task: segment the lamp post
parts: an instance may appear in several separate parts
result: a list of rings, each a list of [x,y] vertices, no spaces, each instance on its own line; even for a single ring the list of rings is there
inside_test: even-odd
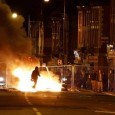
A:
[[[61,43],[62,41],[63,52],[62,50],[63,54],[63,58],[62,56],[63,60],[63,63],[66,64],[67,64],[68,52],[68,44],[67,35],[66,31],[67,33],[66,28],[67,30],[66,26],[67,27],[66,23],[67,25],[66,20],[67,22],[66,18],[67,20],[66,15],[66,0],[63,0],[63,17],[62,30],[63,31],[62,34],[62,39]],[[45,2],[49,2],[51,0],[44,0]],[[41,14],[42,16],[42,12],[41,10]]]
[[[64,4],[63,7],[63,48],[64,60],[63,58],[64,64],[67,64],[68,56],[68,45],[67,32],[66,34],[67,30],[67,25],[66,20],[67,22],[66,11],[66,0],[64,0],[63,3]]]
[[[65,43],[64,45],[65,37],[65,0],[64,0],[64,4],[63,13],[63,54],[65,54]]]
[[[49,2],[51,0],[44,0],[44,2]]]

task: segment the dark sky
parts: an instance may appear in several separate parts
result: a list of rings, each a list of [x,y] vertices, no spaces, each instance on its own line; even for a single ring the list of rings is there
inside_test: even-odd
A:
[[[46,3],[42,0],[25,0],[21,1],[23,0],[5,0],[7,4],[11,7],[11,10],[16,12],[23,16],[25,19],[25,20],[24,24],[27,25],[28,18],[30,15],[32,21],[33,20],[40,20],[38,19],[42,16],[40,16],[41,8],[41,1],[42,1],[42,7],[43,13],[45,17],[46,21],[48,17],[51,17],[62,16],[63,12],[63,5],[64,7],[63,2],[64,0],[55,0],[50,0],[50,2]],[[92,4],[98,5],[98,3],[101,4],[107,4],[109,0],[66,0],[64,1],[66,1],[66,11],[69,15],[70,14],[76,15],[77,8],[75,7],[78,5],[84,5],[88,6]]]
[[[51,1],[47,3],[43,2],[43,0],[9,0],[5,0],[7,4],[11,7],[11,9],[21,14],[25,17],[26,17],[30,15],[31,15],[32,18],[35,19],[37,18],[37,14],[39,15],[41,7],[41,1],[42,1],[42,8],[43,6],[42,10],[43,8],[45,12],[47,12],[48,15],[51,15],[51,12],[58,12],[59,9],[62,13],[63,11],[63,2],[64,0],[49,0]],[[85,5],[94,4],[92,3],[96,4],[98,3],[103,4],[101,3],[105,4],[109,1],[111,0],[65,0],[66,1],[66,11],[68,12],[74,8],[76,8],[74,7],[80,4]]]
[[[25,17],[31,15],[32,18],[35,19],[36,19],[38,13],[39,16],[41,8],[41,2],[39,1],[42,1],[42,7],[43,10],[48,12],[48,15],[50,15],[49,12],[52,13],[50,12],[55,12],[59,10],[63,10],[63,0],[49,0],[51,1],[47,3],[43,2],[43,0],[33,0],[35,1],[31,0],[23,0],[23,2],[20,0],[6,0],[6,2],[12,9],[13,10],[18,12],[24,16]],[[70,0],[66,0],[68,1]]]
[[[35,19],[37,14],[38,11],[39,13],[38,9],[39,10],[41,6],[40,7],[40,2],[37,2],[41,0],[34,0],[34,3],[33,0],[22,0],[24,1],[16,0],[6,0],[6,3],[11,7],[12,11],[14,11],[24,16],[25,18],[29,16],[30,14],[32,18],[33,16],[33,19]]]
[[[47,20],[47,18],[59,16],[62,16],[63,12],[63,8],[64,4],[63,5],[64,1],[63,3],[64,0],[49,0],[51,1],[47,3],[46,4],[43,0],[22,0],[24,1],[20,0],[5,0],[6,2],[10,7],[12,11],[12,12],[16,12],[24,17],[25,19],[24,25],[27,25],[29,15],[32,21],[33,20],[40,20],[38,19],[42,16],[40,14],[41,10],[41,6],[43,7],[42,8],[45,19]],[[66,12],[69,13],[70,13],[70,12],[75,14],[76,16],[76,12],[73,11],[76,11],[76,0],[66,0]],[[42,6],[41,3],[41,2],[42,1]]]

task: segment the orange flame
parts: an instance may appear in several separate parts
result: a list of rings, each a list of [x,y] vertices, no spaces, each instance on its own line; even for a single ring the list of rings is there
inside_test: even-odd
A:
[[[33,84],[34,84],[32,80],[31,82],[31,75],[32,69],[28,69],[25,67],[21,67],[14,69],[12,73],[13,73],[14,77],[15,75],[17,79],[18,77],[18,83],[16,87],[18,90],[26,92],[30,92],[43,91],[50,91],[57,92],[61,91],[62,85],[59,81],[58,76],[56,75],[52,72],[47,69],[46,70],[48,71],[41,71],[40,73],[40,77],[38,79],[37,83],[36,88],[32,88]]]

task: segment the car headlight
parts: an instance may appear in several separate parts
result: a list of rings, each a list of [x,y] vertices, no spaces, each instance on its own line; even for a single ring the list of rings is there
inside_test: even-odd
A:
[[[2,78],[0,75],[0,82],[3,82],[5,80],[3,76]]]

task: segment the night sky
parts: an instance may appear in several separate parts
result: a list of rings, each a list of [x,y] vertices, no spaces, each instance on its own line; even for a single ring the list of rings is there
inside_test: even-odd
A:
[[[43,0],[23,0],[24,1],[20,0],[5,0],[7,4],[11,7],[12,11],[15,11],[22,15],[26,18],[30,15],[33,18],[31,19],[37,20],[37,19],[39,16],[38,17],[36,16],[40,14],[41,6],[41,1],[42,1],[42,9],[44,9],[44,13],[45,11],[47,16],[48,14],[49,16],[53,14],[56,14],[56,12],[63,12],[63,2],[64,0],[49,0],[51,1],[47,3],[43,2]],[[111,0],[65,0],[66,1],[66,12],[71,12],[69,11],[75,12],[71,10],[75,10],[75,7],[78,5],[84,5],[88,6],[92,4],[93,4],[97,5],[98,3],[101,4],[105,4],[109,1]]]
[[[40,13],[41,11],[41,7],[42,6],[43,14],[44,14],[44,19],[48,20],[49,18],[54,17],[62,17],[63,11],[63,0],[49,0],[51,1],[47,3],[43,2],[43,0],[26,0],[20,1],[22,0],[5,0],[6,2],[10,7],[12,12],[16,12],[24,17],[25,20],[24,25],[25,26],[27,27],[28,18],[30,15],[31,20],[39,20],[40,16],[41,17]],[[76,0],[66,0],[66,12],[69,13],[76,15],[76,4],[77,4]],[[42,1],[42,5],[41,4],[41,1]]]
[[[58,10],[63,10],[63,4],[62,0],[49,0],[51,1],[47,3],[43,2],[43,0],[33,0],[35,1],[31,0],[23,0],[23,2],[20,2],[20,0],[6,0],[6,3],[11,7],[12,11],[15,11],[21,14],[25,17],[30,15],[32,18],[32,19],[37,20],[36,18],[38,17],[36,16],[40,14],[41,6],[41,2],[39,1],[42,1],[42,11],[43,9],[45,13],[46,12],[49,13],[45,15],[49,15],[50,17],[51,13],[56,12],[58,12]]]
[[[64,0],[49,0],[51,1],[47,3],[43,2],[43,0],[23,0],[24,1],[20,0],[5,0],[6,2],[10,7],[12,12],[16,12],[24,17],[25,20],[24,25],[25,26],[27,26],[28,18],[30,15],[31,20],[40,20],[38,19],[42,16],[40,15],[41,9],[41,1],[42,1],[42,7],[43,12],[44,16],[44,19],[48,20],[48,18],[53,17],[61,17],[63,13],[63,5],[64,7],[63,2]],[[77,9],[76,6],[79,5],[83,5],[88,6],[102,4],[106,4],[111,0],[65,0],[66,1],[66,13],[68,13],[70,15],[76,15],[77,13],[76,14]]]

